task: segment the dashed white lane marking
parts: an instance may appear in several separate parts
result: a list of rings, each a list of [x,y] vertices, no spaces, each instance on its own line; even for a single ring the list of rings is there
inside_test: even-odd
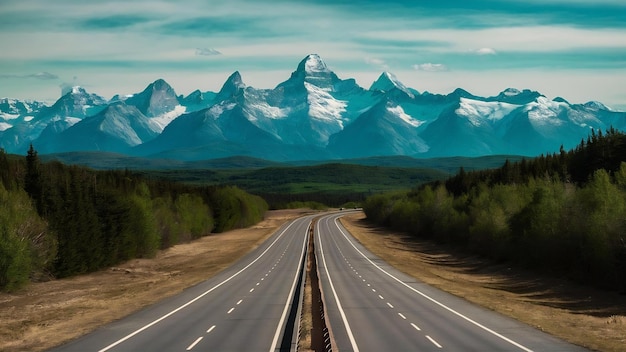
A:
[[[250,293],[254,291],[254,288],[253,288],[249,290]]]
[[[391,308],[392,308],[393,310],[394,306],[388,302],[386,304]]]
[[[192,344],[188,346],[186,350],[189,351],[193,349],[203,338],[202,336],[201,336],[197,338]]]
[[[259,286],[260,284],[260,282],[258,282],[257,281],[256,286]]]
[[[233,307],[226,313],[229,314],[236,308]]]
[[[374,292],[376,292],[376,290],[374,289],[371,290]]]
[[[383,296],[379,294],[378,297],[382,300],[384,300],[384,297]]]
[[[241,299],[235,304],[237,305],[241,304],[243,300]]]
[[[416,330],[421,331],[421,330],[418,326],[413,323],[409,324],[416,329]]]
[[[443,347],[438,343],[434,339],[427,335],[426,334],[426,338],[432,342],[436,347],[441,348]]]
[[[402,313],[398,313],[398,314],[402,319],[406,320],[407,319],[406,316],[405,317]]]
[[[211,326],[206,332],[207,333],[209,333],[217,326],[215,325]]]

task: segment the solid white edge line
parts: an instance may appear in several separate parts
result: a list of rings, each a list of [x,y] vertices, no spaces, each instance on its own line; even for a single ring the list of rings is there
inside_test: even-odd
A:
[[[336,291],[329,273],[324,254],[320,231],[319,230],[319,226],[317,226],[317,231],[319,247],[319,251],[322,258],[324,264],[324,268],[329,282],[330,287],[335,299],[335,301],[339,311],[351,344],[354,352],[358,352],[359,350],[348,322],[344,311],[340,302]]]
[[[104,352],[131,338],[136,335],[153,326],[181,310],[187,307],[234,278],[258,261],[262,256],[266,254],[269,250],[284,234],[298,219],[296,219],[289,224],[267,248],[255,259],[243,268],[228,278],[193,299],[146,325],[129,334],[122,338],[97,351],[100,352]]]
[[[420,295],[430,301],[478,327],[511,344],[527,352],[533,352],[532,350],[514,341],[483,325],[460,313],[440,302],[420,291],[412,287],[386,271],[379,266],[362,253],[353,243],[344,232],[339,225],[337,221],[340,216],[338,216],[333,219],[337,228],[356,251],[375,267],[385,274],[404,286]]]
[[[288,312],[290,304],[290,302],[293,302],[292,297],[294,293],[297,283],[300,272],[300,268],[302,268],[305,255],[306,247],[308,240],[308,235],[310,230],[311,223],[308,224],[302,247],[301,257],[298,265],[296,271],[292,285],[291,289],[287,297],[283,312],[275,333],[270,350],[270,352],[274,352],[277,346],[284,322]]]
[[[192,344],[188,346],[186,350],[189,351],[193,349],[203,338],[203,336],[201,336],[197,338]]]
[[[427,335],[424,336],[433,343],[436,347],[441,348],[443,347],[439,344],[439,343],[429,336]]]

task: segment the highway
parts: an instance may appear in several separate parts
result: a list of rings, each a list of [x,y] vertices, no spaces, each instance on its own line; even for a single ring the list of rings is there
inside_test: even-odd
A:
[[[315,252],[327,320],[334,342],[333,350],[346,351],[544,351],[586,351],[581,348],[564,342],[531,327],[493,312],[471,304],[464,300],[429,286],[398,271],[360,245],[337,220],[343,214],[332,214],[321,217],[315,226]]]
[[[260,246],[237,262],[214,277],[179,294],[99,329],[89,334],[54,349],[53,351],[205,351],[268,351],[289,350],[293,335],[290,329],[284,339],[285,327],[295,327],[294,321],[289,321],[292,304],[292,296],[299,291],[299,275],[308,245],[309,229],[313,216],[305,216],[285,224]]]

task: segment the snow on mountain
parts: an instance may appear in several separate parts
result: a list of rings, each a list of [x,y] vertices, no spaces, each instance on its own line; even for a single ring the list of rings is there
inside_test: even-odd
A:
[[[76,86],[54,103],[51,107],[42,109],[39,114],[35,115],[35,120],[42,121],[51,121],[68,117],[83,118],[98,112],[106,106],[107,102],[104,98],[96,94],[87,92],[83,87]]]
[[[508,115],[514,110],[521,106],[517,105],[500,102],[487,102],[465,98],[461,98],[459,106],[455,113],[460,116],[464,116],[468,118],[471,123],[475,126],[479,126],[483,123],[490,121],[497,121],[502,119]]]
[[[383,93],[387,93],[396,90],[403,92],[406,96],[410,98],[414,98],[414,94],[401,82],[398,79],[395,75],[389,72],[385,71],[381,75],[372,85],[369,90],[372,91],[378,91]]]
[[[472,156],[496,154],[501,154],[500,151],[506,150],[505,146],[506,142],[501,140],[495,132],[494,127],[487,119],[476,119],[474,115],[464,115],[467,111],[461,108],[461,101],[443,110],[438,118],[427,126],[420,135],[428,145],[430,147],[428,156],[447,156],[451,155],[462,156]]]
[[[525,89],[523,91],[513,88],[507,88],[498,95],[498,96],[486,98],[485,101],[494,101],[520,105],[527,104],[532,102],[536,99],[542,95],[538,92]]]
[[[243,80],[239,72],[235,71],[226,81],[216,96],[215,99],[216,102],[220,102],[231,98],[237,95],[247,87],[243,82]]]
[[[134,106],[128,105],[123,102],[118,102],[108,106],[97,114],[86,118],[59,133],[45,134],[33,142],[34,146],[43,153],[74,151],[101,151],[125,153],[129,151],[131,147],[147,142],[158,136],[159,127],[152,120],[145,116]]]
[[[125,100],[125,104],[137,107],[146,117],[155,117],[173,110],[180,104],[177,96],[174,90],[167,82],[162,79],[159,79],[150,84],[140,93],[135,94]]]
[[[316,119],[328,121],[332,123],[336,123],[338,128],[343,127],[341,121],[342,115],[346,110],[347,102],[338,100],[333,97],[325,89],[309,83],[307,82],[303,82],[308,93],[307,100],[309,107],[309,116]]]
[[[422,157],[445,156],[476,156],[494,154],[516,154],[529,156],[558,151],[561,144],[567,149],[575,146],[593,130],[605,130],[612,126],[619,130],[626,130],[626,112],[615,111],[599,102],[572,104],[560,97],[550,100],[535,90],[508,88],[494,96],[481,97],[459,88],[448,94],[421,93],[404,85],[395,75],[384,71],[368,89],[361,88],[354,79],[340,79],[317,54],[305,56],[288,79],[271,89],[259,89],[246,85],[238,71],[230,75],[218,92],[194,91],[186,97],[177,96],[173,88],[162,79],[149,84],[143,92],[126,96],[117,96],[109,101],[75,86],[51,106],[8,99],[0,99],[0,147],[10,152],[24,154],[30,141],[43,153],[88,150],[103,150],[139,155],[192,160],[239,155],[275,160],[327,159],[384,155],[406,155]]]
[[[34,116],[38,111],[47,106],[45,103],[36,101],[23,101],[15,99],[6,98],[2,98],[0,101],[0,121],[8,121],[15,120],[21,117],[23,118],[27,116]]]
[[[328,147],[333,153],[343,158],[355,158],[373,156],[406,155],[413,155],[427,152],[429,147],[419,135],[417,128],[421,123],[405,113],[402,107],[389,100],[383,100],[364,113],[351,124],[341,131],[331,136]]]
[[[50,124],[58,121],[67,120],[68,124],[59,124],[59,126],[65,126],[73,124],[76,120],[80,120],[105,108],[107,103],[104,98],[96,94],[88,93],[84,88],[76,86],[71,89],[51,106],[42,106],[38,111],[34,109],[27,109],[28,113],[20,116],[13,121],[11,127],[3,131],[0,137],[0,148],[3,148],[9,152],[21,153],[28,148],[28,144],[37,138],[46,127]]]
[[[562,125],[566,122],[558,117],[562,107],[566,107],[568,104],[548,100],[546,97],[538,97],[535,101],[525,105],[523,111],[528,114],[528,118],[536,127],[543,127],[547,125],[558,126]]]

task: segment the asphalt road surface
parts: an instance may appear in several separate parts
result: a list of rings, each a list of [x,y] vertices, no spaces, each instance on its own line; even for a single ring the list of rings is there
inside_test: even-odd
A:
[[[398,271],[365,249],[337,221],[341,214],[323,216],[315,227],[315,247],[319,275],[329,327],[335,342],[335,350],[344,351],[561,351],[586,351],[581,348],[564,342],[531,327],[475,305],[427,285]]]
[[[55,349],[53,351],[263,351],[280,350],[283,332],[292,306],[292,296],[297,290],[298,273],[304,259],[312,216],[305,216],[283,226],[258,248],[218,275],[175,296],[138,312]]]

